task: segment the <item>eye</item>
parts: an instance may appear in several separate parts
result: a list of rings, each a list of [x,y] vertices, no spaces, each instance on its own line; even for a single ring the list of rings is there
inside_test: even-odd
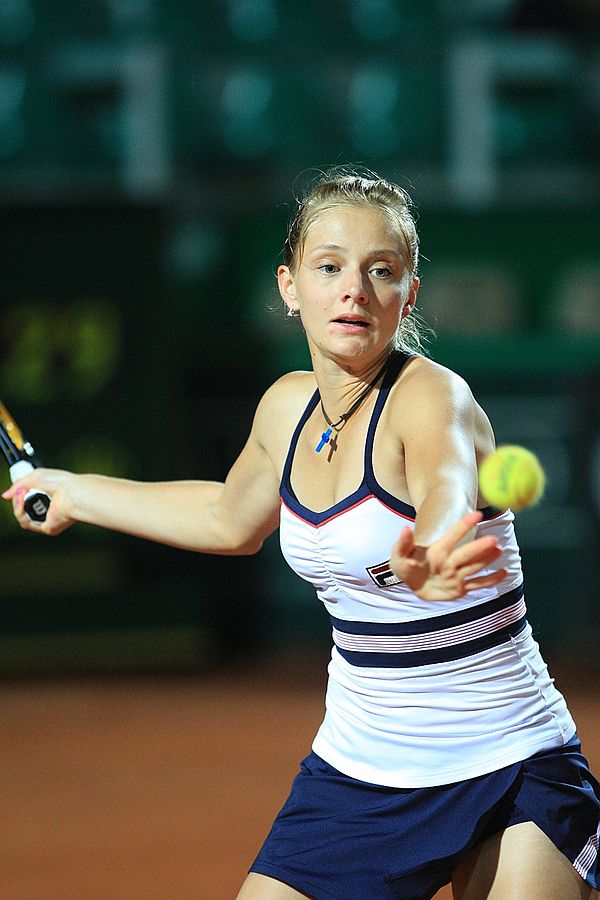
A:
[[[330,274],[334,274],[339,271],[339,267],[332,263],[324,263],[317,266],[318,270],[323,272],[323,273],[328,275]]]
[[[386,278],[394,274],[389,267],[385,266],[375,266],[370,270],[373,275],[377,278]]]

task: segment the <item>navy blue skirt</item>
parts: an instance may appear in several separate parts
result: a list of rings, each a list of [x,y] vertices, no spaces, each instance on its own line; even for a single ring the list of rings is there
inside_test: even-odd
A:
[[[250,871],[276,878],[315,900],[392,900],[428,900],[450,880],[464,853],[500,830],[530,820],[543,831],[590,885],[599,889],[598,845],[600,824],[600,786],[591,774],[576,737],[565,746],[541,753],[487,775],[440,787],[408,789],[389,788],[358,781],[342,774],[312,752],[303,762],[287,799]]]

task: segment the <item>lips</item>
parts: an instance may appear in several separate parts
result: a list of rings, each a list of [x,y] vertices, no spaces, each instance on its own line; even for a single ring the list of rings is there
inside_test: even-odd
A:
[[[365,319],[359,316],[351,315],[346,315],[344,316],[340,316],[333,320],[334,323],[351,326],[358,327],[369,327],[369,322]]]

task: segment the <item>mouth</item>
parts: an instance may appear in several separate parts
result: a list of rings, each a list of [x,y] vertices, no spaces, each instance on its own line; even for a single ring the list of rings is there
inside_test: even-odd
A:
[[[333,319],[332,322],[339,325],[350,328],[368,328],[370,324],[367,320],[355,315],[345,315]]]

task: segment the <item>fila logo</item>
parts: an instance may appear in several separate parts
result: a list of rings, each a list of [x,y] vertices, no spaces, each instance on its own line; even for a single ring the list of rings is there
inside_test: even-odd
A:
[[[366,570],[376,585],[382,588],[395,585],[400,584],[401,580],[395,575],[390,566],[390,560],[367,568]]]

